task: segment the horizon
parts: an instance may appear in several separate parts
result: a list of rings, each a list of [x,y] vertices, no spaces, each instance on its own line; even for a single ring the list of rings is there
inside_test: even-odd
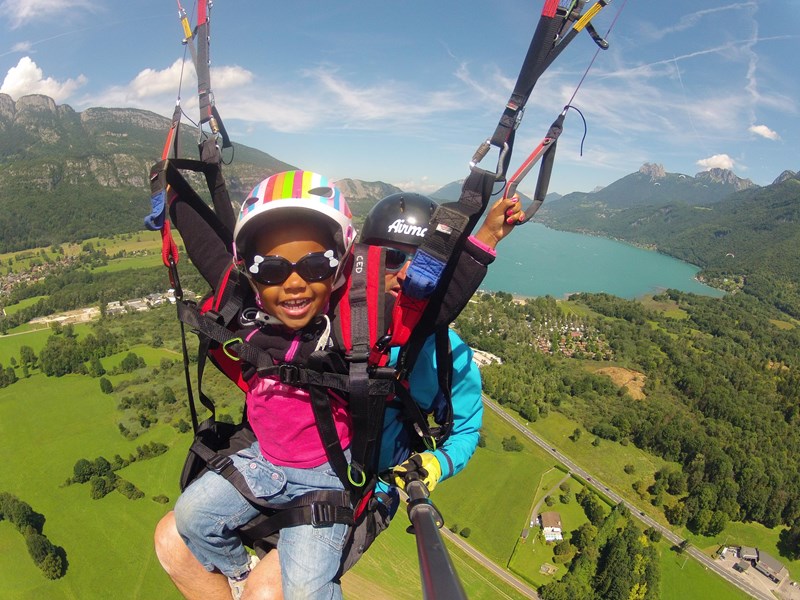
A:
[[[540,12],[541,1],[501,0],[488,13],[480,2],[395,6],[347,1],[332,6],[308,2],[290,6],[237,6],[218,1],[211,14],[211,83],[219,111],[234,141],[263,151],[281,160],[337,178],[387,182],[407,190],[428,193],[466,177],[472,153],[494,128],[511,91]],[[796,160],[800,83],[786,73],[798,48],[800,16],[787,0],[712,2],[629,3],[616,0],[593,21],[602,34],[615,20],[607,51],[599,53],[574,103],[586,116],[589,131],[580,153],[583,122],[569,111],[549,189],[561,195],[603,187],[651,162],[663,165],[667,172],[693,175],[712,168],[725,168],[761,186],[769,184]],[[142,108],[169,117],[175,104],[183,67],[181,103],[191,119],[197,119],[196,87],[190,58],[183,66],[182,32],[173,2],[149,0],[118,6],[106,0],[3,0],[0,4],[0,26],[5,44],[0,47],[0,90],[16,100],[24,94],[42,93],[81,112],[89,107]],[[527,155],[572,94],[597,48],[588,35],[580,34],[538,82],[519,130],[510,173]],[[536,176],[531,173],[519,190],[531,194]],[[98,50],[107,49],[110,60],[98,60]]]

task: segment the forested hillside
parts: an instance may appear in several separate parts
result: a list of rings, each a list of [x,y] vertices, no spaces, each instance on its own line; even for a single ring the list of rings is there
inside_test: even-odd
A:
[[[506,295],[482,296],[468,306],[456,324],[468,343],[502,356],[504,363],[483,368],[485,388],[490,395],[518,410],[526,419],[535,420],[556,409],[580,421],[598,438],[629,442],[682,466],[681,472],[663,472],[652,487],[636,490],[662,508],[670,522],[704,534],[719,533],[729,520],[757,521],[769,527],[784,524],[800,529],[800,472],[796,458],[800,455],[800,328],[786,325],[778,311],[743,293],[717,299],[672,292],[656,300],[671,306],[668,313],[648,310],[640,303],[601,294],[580,294],[564,305],[547,298],[521,303],[512,302]],[[578,368],[582,361],[606,359],[646,375],[645,398],[636,400],[623,388],[618,388],[609,378]],[[581,343],[569,360],[554,342],[585,338],[607,341],[611,354],[595,351]]]
[[[142,230],[143,218],[150,210],[149,167],[159,159],[170,120],[150,112],[133,109],[90,108],[80,114],[67,105],[56,105],[52,99],[41,95],[25,96],[14,102],[8,95],[0,94],[0,252],[78,241],[94,236]],[[235,161],[224,171],[232,198],[241,197],[264,176],[292,167],[260,151],[237,145],[234,150]],[[183,156],[196,158],[196,131],[186,127],[182,138]]]

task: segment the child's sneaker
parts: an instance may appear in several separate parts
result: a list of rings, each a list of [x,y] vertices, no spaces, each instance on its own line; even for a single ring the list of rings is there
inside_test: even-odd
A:
[[[228,578],[228,581],[231,591],[232,600],[240,600],[243,594],[247,578],[250,572],[249,571],[238,578]]]
[[[232,600],[240,600],[244,591],[244,588],[247,578],[252,570],[259,562],[259,557],[253,554],[249,558],[249,570],[238,578],[228,578],[228,582],[231,589]]]

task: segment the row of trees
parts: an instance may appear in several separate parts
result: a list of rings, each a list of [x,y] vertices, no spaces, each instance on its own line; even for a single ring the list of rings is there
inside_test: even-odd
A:
[[[109,462],[105,457],[101,456],[91,461],[84,458],[78,460],[73,467],[73,476],[66,481],[66,485],[89,483],[90,487],[90,494],[93,499],[99,499],[116,490],[130,499],[137,499],[144,496],[143,492],[137,488],[130,482],[114,473],[134,462],[153,458],[162,454],[169,449],[166,445],[156,442],[137,447],[136,455],[131,454],[127,459],[123,459],[119,454],[115,455],[113,461]]]
[[[25,539],[28,552],[34,562],[41,570],[44,576],[49,579],[58,579],[65,574],[67,567],[66,553],[63,548],[56,546],[43,534],[44,516],[34,511],[29,504],[8,493],[0,492],[0,521],[7,520],[15,526]]]

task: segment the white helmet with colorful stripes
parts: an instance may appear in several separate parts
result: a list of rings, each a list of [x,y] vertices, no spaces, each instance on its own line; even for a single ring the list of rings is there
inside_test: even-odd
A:
[[[234,232],[234,260],[246,259],[251,251],[249,243],[258,229],[276,215],[276,211],[294,211],[299,219],[323,217],[322,221],[330,227],[341,260],[348,252],[355,238],[355,230],[352,223],[352,214],[346,201],[340,190],[324,176],[313,172],[296,170],[278,173],[269,177],[256,185],[241,206]]]

